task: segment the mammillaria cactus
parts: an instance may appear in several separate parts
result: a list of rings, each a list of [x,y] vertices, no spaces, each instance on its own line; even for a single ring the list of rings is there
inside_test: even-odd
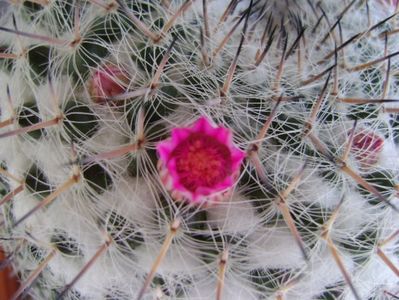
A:
[[[399,35],[398,2],[385,0],[322,1],[230,0],[174,0],[170,1],[118,0],[9,0],[0,20],[0,107],[1,245],[9,255],[0,267],[11,264],[21,280],[21,286],[13,298],[59,299],[399,299],[399,165],[398,154],[399,132]]]

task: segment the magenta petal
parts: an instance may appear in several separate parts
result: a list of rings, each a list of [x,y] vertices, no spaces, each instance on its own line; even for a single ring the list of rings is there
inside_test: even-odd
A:
[[[219,142],[224,144],[228,144],[228,145],[232,143],[232,134],[230,130],[226,128],[222,127],[218,128],[213,129],[213,131],[211,135],[216,138]]]
[[[179,182],[181,181],[176,180],[174,181],[173,182],[173,187],[174,189],[179,191],[181,192],[185,192],[188,190]]]
[[[180,142],[184,140],[191,134],[191,130],[186,128],[176,128],[174,129],[173,129],[171,134],[172,136],[171,140],[172,140],[174,144],[178,144]]]
[[[179,176],[178,175],[176,165],[176,159],[174,158],[170,158],[167,163],[166,165],[168,169],[168,170],[172,177],[174,181],[178,181]]]
[[[226,178],[221,182],[219,183],[215,186],[215,190],[220,191],[222,191],[230,187],[234,184],[233,180],[231,176],[230,176]]]
[[[200,202],[200,198],[204,196],[205,195],[201,193],[196,191],[197,192],[190,192],[189,197],[188,195],[188,200],[193,203]]]
[[[167,167],[173,182],[173,188],[180,191],[184,191],[186,190],[184,186],[181,184],[178,172],[177,173],[176,163],[176,159],[174,158],[171,159],[170,158],[167,164]]]
[[[193,128],[193,132],[201,132],[206,133],[211,132],[215,129],[214,128],[207,118],[203,117],[200,117],[194,125]]]
[[[173,148],[169,141],[165,141],[165,142],[158,143],[156,147],[157,152],[159,155],[159,156],[163,162],[167,162],[173,149]]]
[[[228,177],[223,181],[219,183],[214,187],[210,188],[206,187],[199,187],[195,192],[196,194],[208,196],[227,189],[233,185],[233,181],[231,177]]]
[[[243,151],[239,149],[230,150],[232,151],[231,157],[232,155],[232,168],[235,172],[236,169],[238,169],[246,155],[247,154]]]
[[[196,199],[201,196],[207,196],[211,194],[213,193],[211,192],[215,192],[214,191],[208,188],[202,187],[203,188],[199,188],[193,193],[194,199]]]

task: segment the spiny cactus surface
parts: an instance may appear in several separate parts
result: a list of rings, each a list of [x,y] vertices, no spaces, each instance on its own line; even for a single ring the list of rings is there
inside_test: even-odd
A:
[[[308,299],[399,299],[399,117],[399,23],[397,1],[381,0],[307,0],[187,0],[155,1],[133,0],[8,0],[0,16],[0,231],[1,245],[9,255],[0,264],[0,268],[11,264],[22,283],[14,298],[53,299]]]

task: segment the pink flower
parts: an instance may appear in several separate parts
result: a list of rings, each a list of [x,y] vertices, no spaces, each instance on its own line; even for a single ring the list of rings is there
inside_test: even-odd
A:
[[[246,154],[232,143],[232,131],[224,127],[213,127],[205,117],[202,117],[191,126],[183,128],[176,128],[172,130],[170,139],[158,143],[157,150],[159,157],[158,167],[160,171],[161,180],[167,189],[172,192],[172,197],[178,200],[185,200],[191,203],[208,204],[224,200],[230,193],[240,171],[240,166]]]
[[[352,147],[351,151],[355,154],[355,157],[364,167],[371,166],[377,163],[379,154],[382,149],[384,141],[383,138],[372,132],[359,132],[354,135]]]
[[[89,82],[89,92],[94,102],[105,102],[107,98],[120,94],[124,93],[126,90],[126,86],[129,81],[128,76],[126,73],[116,66],[110,65],[104,65],[95,70]]]

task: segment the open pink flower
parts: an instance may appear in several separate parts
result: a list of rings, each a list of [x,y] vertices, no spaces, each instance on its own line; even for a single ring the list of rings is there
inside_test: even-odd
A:
[[[379,155],[383,147],[384,142],[383,138],[372,132],[365,132],[361,131],[356,133],[355,133],[351,150],[354,154],[356,159],[361,163],[363,167],[369,167],[377,163]]]
[[[124,93],[126,91],[126,87],[129,81],[127,74],[122,70],[118,67],[113,65],[103,65],[94,71],[88,85],[90,95],[95,102],[105,102],[107,98],[120,94]]]
[[[172,192],[172,197],[178,200],[186,200],[192,203],[204,203],[208,204],[221,201],[227,197],[231,191],[232,187],[240,172],[240,166],[245,155],[245,153],[233,144],[231,130],[224,127],[213,127],[205,117],[202,117],[190,127],[180,128],[173,128],[170,139],[160,142],[157,146],[157,151],[160,159],[158,165],[162,182],[168,190]]]

